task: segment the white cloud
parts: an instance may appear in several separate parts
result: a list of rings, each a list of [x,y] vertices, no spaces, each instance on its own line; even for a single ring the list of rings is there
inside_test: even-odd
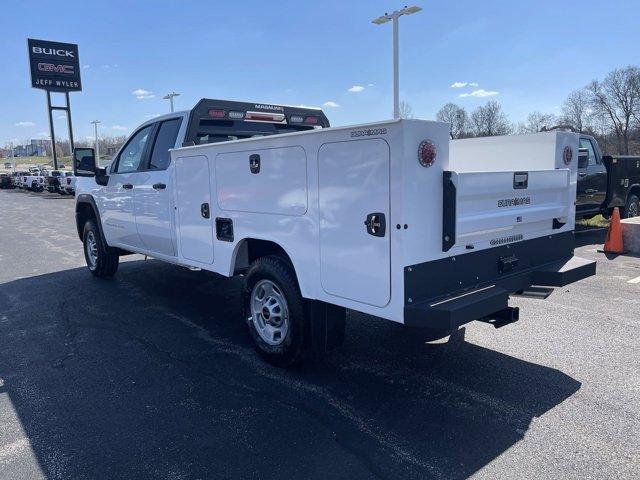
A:
[[[358,93],[362,92],[365,88],[365,87],[359,85],[355,85],[348,89],[349,92],[354,93]]]
[[[499,91],[487,91],[483,89],[479,89],[475,90],[470,93],[465,93],[458,95],[461,97],[474,97],[481,98],[499,95]]]
[[[368,87],[372,87],[375,85],[373,83],[369,83],[368,86]]]
[[[102,67],[100,68],[106,69],[110,68],[110,65],[108,64],[104,64],[100,66]]]
[[[469,87],[478,87],[478,83],[476,82],[455,82],[449,86],[451,87],[449,88],[463,88],[468,86]]]
[[[340,105],[334,101],[328,101],[323,104],[324,108],[325,107],[337,108],[341,106]]]
[[[121,131],[127,131],[128,129],[127,127],[120,125],[113,125],[111,128],[111,129]]]
[[[65,114],[60,114],[62,115],[58,115],[57,118],[58,119],[65,119],[67,118]]]
[[[150,99],[155,97],[155,95],[152,91],[148,91],[144,89],[140,88],[136,89],[132,93],[136,98],[140,100],[145,99]]]
[[[82,69],[89,69],[90,67],[90,65],[84,65],[83,64]]]
[[[36,124],[34,122],[30,121],[21,121],[16,123],[13,125],[20,127],[34,127]]]
[[[155,114],[145,115],[145,118],[148,119],[157,117],[161,115],[162,114]]]
[[[39,132],[37,135],[41,137],[49,137],[49,132],[43,131],[44,132]]]

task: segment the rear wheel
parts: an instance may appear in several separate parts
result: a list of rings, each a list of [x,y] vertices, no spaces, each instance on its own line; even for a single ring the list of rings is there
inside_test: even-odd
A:
[[[638,216],[640,213],[640,200],[638,196],[634,194],[630,194],[628,198],[623,214],[623,218],[630,218]]]
[[[83,239],[85,259],[89,269],[94,276],[101,278],[111,277],[117,272],[119,261],[119,255],[110,252],[108,248],[102,241],[99,230],[94,220],[90,219],[85,224],[83,232]]]
[[[259,353],[268,361],[278,366],[288,366],[303,360],[306,333],[308,329],[308,321],[294,271],[289,262],[278,256],[265,256],[254,261],[246,273],[242,296],[243,310],[249,332]]]

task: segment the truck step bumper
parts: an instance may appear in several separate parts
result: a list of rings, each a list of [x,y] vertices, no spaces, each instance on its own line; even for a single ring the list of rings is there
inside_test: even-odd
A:
[[[534,271],[532,275],[532,284],[542,286],[552,286],[561,287],[596,274],[596,262],[594,261],[574,256],[571,259],[554,263]]]
[[[497,328],[517,320],[517,314],[505,322],[504,312],[510,311],[508,304],[509,294],[527,289],[531,286],[542,286],[561,287],[596,274],[596,262],[578,257],[563,260],[542,265],[536,268],[506,277],[496,278],[494,283],[482,285],[438,299],[406,304],[404,310],[404,322],[406,326],[434,329],[454,329],[473,320],[491,321]]]
[[[489,286],[434,302],[423,302],[405,307],[405,325],[411,327],[419,327],[448,330],[477,319],[489,316],[495,312],[505,309],[507,305],[509,294],[505,289],[494,286]]]

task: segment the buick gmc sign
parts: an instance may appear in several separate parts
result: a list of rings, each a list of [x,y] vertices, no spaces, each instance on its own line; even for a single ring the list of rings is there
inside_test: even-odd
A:
[[[49,41],[28,39],[28,44],[32,87],[52,91],[61,92],[78,91],[82,90],[81,85],[78,45]]]

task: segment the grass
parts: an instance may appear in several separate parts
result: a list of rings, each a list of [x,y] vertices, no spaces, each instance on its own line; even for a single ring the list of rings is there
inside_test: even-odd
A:
[[[589,219],[581,219],[576,221],[576,225],[581,227],[590,228],[607,228],[610,222],[601,215],[598,215],[594,217]]]
[[[18,166],[23,166],[40,165],[47,164],[53,160],[49,157],[30,156],[28,157],[24,157],[4,158],[0,159],[0,166],[4,167],[4,163],[10,163],[14,164]],[[58,163],[67,166],[71,166],[71,157],[58,157]]]

